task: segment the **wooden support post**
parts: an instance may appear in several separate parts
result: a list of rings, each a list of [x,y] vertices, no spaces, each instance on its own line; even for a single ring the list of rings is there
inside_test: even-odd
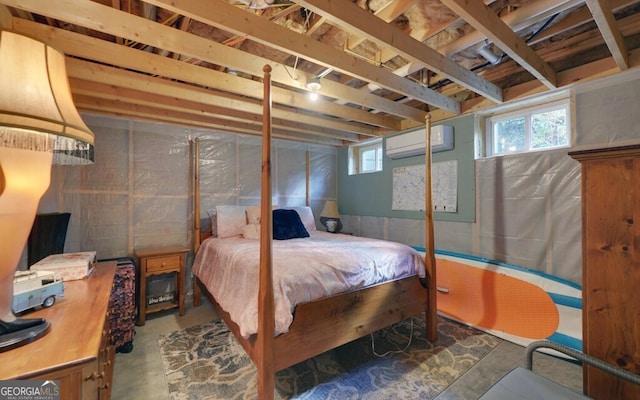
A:
[[[268,64],[263,67],[264,78],[262,151],[261,204],[260,255],[260,274],[258,298],[258,313],[257,356],[256,363],[258,375],[258,396],[260,400],[273,400],[275,393],[275,377],[273,348],[274,344],[275,318],[272,270],[272,215],[271,182],[271,94],[270,90],[271,82],[271,68]]]
[[[437,303],[436,280],[436,271],[433,218],[432,190],[431,131],[431,117],[428,113],[425,119],[425,134],[426,132],[425,148],[425,164],[426,168],[425,175],[425,244],[426,251],[425,258],[425,264],[427,277],[428,295],[428,303],[426,313],[426,317],[427,339],[432,342],[437,340]]]
[[[306,197],[305,202],[306,206],[310,206],[310,151],[307,150],[306,155]]]
[[[200,233],[201,226],[200,225],[200,183],[199,160],[199,138],[195,138],[192,142],[194,189],[194,211],[193,215],[194,221],[194,254],[197,254],[199,249],[201,240]],[[193,305],[196,307],[201,305],[201,290],[197,279],[194,274],[193,281]]]

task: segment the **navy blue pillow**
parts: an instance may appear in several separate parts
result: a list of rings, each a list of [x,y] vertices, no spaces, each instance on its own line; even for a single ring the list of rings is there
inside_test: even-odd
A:
[[[296,238],[304,238],[310,236],[303,224],[297,211],[288,209],[276,209],[272,211],[273,225],[273,239],[280,240],[284,240]]]

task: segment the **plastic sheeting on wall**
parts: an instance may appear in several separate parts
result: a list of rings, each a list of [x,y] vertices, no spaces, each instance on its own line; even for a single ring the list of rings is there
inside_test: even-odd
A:
[[[477,160],[479,210],[474,235],[474,254],[542,271],[580,283],[581,279],[581,205],[580,195],[581,185],[579,164],[568,156],[566,149],[509,157]]]
[[[640,102],[640,70],[628,70],[607,79],[603,79],[577,87],[575,91],[576,125],[576,145],[592,147],[618,146],[626,144],[637,143],[640,139],[640,114],[638,110]]]
[[[83,115],[84,120],[96,135],[95,164],[81,167],[53,166],[52,183],[40,206],[39,212],[63,211],[72,213],[65,248],[66,252],[95,250],[99,259],[133,255],[135,248],[193,244],[193,219],[192,172],[190,156],[190,138],[200,137],[201,218],[206,218],[206,209],[219,204],[258,204],[260,197],[261,137],[226,133],[92,115]],[[272,145],[273,154],[272,167],[274,205],[304,205],[306,200],[306,152],[310,153],[310,180],[311,204],[317,220],[325,199],[336,199],[336,148],[328,146],[290,142],[276,139]]]

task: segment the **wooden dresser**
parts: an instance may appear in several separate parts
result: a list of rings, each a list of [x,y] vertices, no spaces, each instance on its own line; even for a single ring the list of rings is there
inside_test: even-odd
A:
[[[110,399],[114,363],[115,349],[109,345],[108,310],[111,291],[116,268],[116,261],[97,263],[96,269],[89,277],[82,280],[65,282],[65,295],[51,307],[27,314],[24,318],[37,317],[45,317],[51,324],[50,331],[44,336],[31,343],[0,354],[0,380],[13,379],[39,379],[60,380],[61,399],[101,399]]]
[[[640,145],[571,152],[570,156],[581,162],[582,174],[582,236],[583,258],[583,340],[584,352],[640,375]],[[640,400],[640,387],[616,378],[591,367],[584,367],[584,393],[597,400],[623,399],[628,400]]]

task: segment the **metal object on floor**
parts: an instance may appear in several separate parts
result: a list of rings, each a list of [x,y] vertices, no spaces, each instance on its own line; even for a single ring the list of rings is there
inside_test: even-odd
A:
[[[526,368],[518,367],[513,369],[493,385],[481,396],[478,400],[522,400],[555,399],[559,400],[566,399],[590,399],[582,394],[573,391],[547,378],[533,372],[533,353],[540,348],[548,348],[570,356],[582,362],[602,370],[627,381],[640,385],[640,376],[574,349],[548,341],[535,341],[526,347]]]

